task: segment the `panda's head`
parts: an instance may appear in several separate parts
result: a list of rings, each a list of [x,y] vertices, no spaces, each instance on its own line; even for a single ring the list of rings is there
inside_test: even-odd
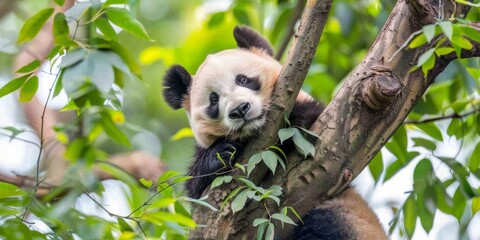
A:
[[[203,147],[208,147],[216,140],[221,137],[233,139],[241,139],[255,135],[266,122],[266,114],[270,106],[270,99],[272,91],[281,69],[281,65],[272,57],[273,51],[268,41],[251,29],[246,27],[235,27],[234,32],[234,37],[238,45],[238,49],[232,49],[209,55],[201,65],[194,76],[190,75],[181,65],[172,66],[167,72],[164,78],[164,96],[169,105],[174,109],[185,108],[189,117],[190,124],[199,145]]]

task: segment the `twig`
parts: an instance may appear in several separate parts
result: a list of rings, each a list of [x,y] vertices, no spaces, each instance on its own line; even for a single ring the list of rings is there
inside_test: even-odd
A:
[[[44,138],[44,125],[45,121],[44,121],[47,108],[52,92],[52,90],[56,83],[60,75],[60,73],[58,73],[55,78],[55,79],[49,89],[48,95],[43,108],[41,116],[40,139],[39,152],[36,163],[36,174],[35,178],[36,182],[34,190],[31,195],[26,206],[25,205],[25,210],[23,214],[22,213],[22,218],[24,221],[27,215],[28,211],[28,210],[31,205],[32,200],[38,190],[39,186],[41,182],[39,180],[40,168],[40,164],[42,153],[43,152],[45,139]]]
[[[33,145],[39,148],[40,148],[40,145],[37,143],[33,141],[21,138],[14,136],[13,135],[13,139],[21,141],[32,144]],[[0,132],[0,135],[5,136],[11,138],[12,138],[12,135],[7,134],[3,133]]]
[[[421,124],[438,121],[450,119],[461,119],[475,113],[479,113],[480,111],[480,109],[476,109],[469,112],[463,114],[459,114],[455,113],[449,115],[436,117],[426,119],[422,120],[412,120],[404,121],[403,125],[404,124]]]
[[[287,46],[295,32],[295,26],[301,16],[303,8],[306,4],[306,0],[298,0],[293,13],[291,17],[287,26],[287,31],[285,35],[275,56],[275,59],[280,60],[286,50]]]

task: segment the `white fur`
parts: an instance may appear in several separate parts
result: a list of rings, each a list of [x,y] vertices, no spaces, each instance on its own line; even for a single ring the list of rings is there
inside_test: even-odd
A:
[[[189,108],[189,115],[190,122],[198,143],[204,147],[209,147],[217,137],[227,136],[234,139],[241,138],[253,135],[257,130],[265,124],[265,115],[269,104],[271,92],[280,72],[281,66],[277,61],[261,51],[249,51],[238,49],[232,49],[209,55],[200,67],[192,80],[192,84],[190,89]],[[243,74],[252,78],[257,76],[261,87],[259,91],[255,91],[245,87],[235,84],[235,77],[239,74]],[[219,105],[220,110],[218,119],[210,119],[207,114],[207,109],[210,103],[209,98],[211,92],[215,92],[220,96]],[[244,119],[230,119],[227,114],[239,105],[245,102],[251,103],[251,107]]]

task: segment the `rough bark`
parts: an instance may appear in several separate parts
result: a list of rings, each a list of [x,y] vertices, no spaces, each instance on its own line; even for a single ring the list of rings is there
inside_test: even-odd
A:
[[[439,8],[438,1],[414,0],[399,0],[364,60],[356,67],[333,100],[310,129],[319,134],[320,138],[316,143],[316,153],[314,157],[304,160],[302,156],[294,153],[289,156],[287,171],[281,171],[274,176],[267,176],[264,168],[254,171],[253,182],[268,186],[277,184],[283,187],[282,206],[293,206],[300,215],[304,215],[323,199],[341,192],[367,165],[402,123],[417,102],[436,78],[456,56],[452,54],[437,59],[434,67],[425,78],[421,70],[410,72],[421,54],[432,46],[427,45],[417,49],[404,49],[394,55],[413,33],[421,29],[424,25],[433,23],[438,19],[448,19],[456,10],[456,16],[464,17],[470,8],[462,5],[454,6],[452,1],[445,1]],[[324,24],[331,2],[327,1],[308,1],[302,17],[301,25],[273,96],[275,109],[269,113],[269,119],[273,119],[264,131],[264,137],[248,146],[242,157],[244,163],[253,154],[274,143],[278,129],[283,125],[283,113],[290,111],[298,90],[298,86],[302,84],[317,42],[313,39],[320,35],[322,27],[315,29],[309,25]],[[250,238],[256,233],[252,223],[255,218],[267,216],[264,206],[254,202],[249,202],[242,211],[232,215],[227,206],[220,212],[214,212],[197,206],[193,216],[198,223],[208,226],[194,230],[190,235],[190,239],[233,239]],[[217,189],[205,191],[213,197],[210,203],[218,205],[228,193],[238,185],[234,183]],[[474,49],[463,53],[462,57],[474,57],[480,55],[479,43],[474,43]],[[281,233],[283,237],[288,236],[292,229],[287,227]],[[274,209],[274,204],[267,207]]]

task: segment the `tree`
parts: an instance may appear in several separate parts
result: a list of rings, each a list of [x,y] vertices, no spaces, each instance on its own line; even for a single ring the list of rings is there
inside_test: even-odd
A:
[[[478,88],[480,76],[477,63],[464,60],[461,64],[474,79],[445,81],[436,85],[428,92],[428,88],[453,59],[478,57],[480,40],[477,3],[462,1],[445,1],[435,5],[427,1],[399,0],[392,10],[382,30],[361,63],[349,75],[331,102],[312,128],[321,138],[314,143],[315,153],[311,160],[303,161],[303,156],[294,153],[288,157],[288,168],[264,179],[269,169],[261,163],[257,165],[247,180],[225,184],[208,191],[210,204],[181,197],[171,191],[171,186],[188,179],[175,172],[168,172],[159,178],[156,185],[146,180],[141,180],[142,185],[156,191],[133,197],[138,207],[127,215],[119,215],[105,208],[89,192],[102,190],[96,181],[64,185],[54,189],[64,189],[60,195],[54,191],[39,201],[12,185],[3,185],[6,192],[4,210],[13,214],[33,212],[55,230],[52,235],[57,236],[71,232],[79,234],[82,226],[92,226],[87,223],[74,224],[73,220],[81,216],[91,222],[100,223],[97,218],[73,211],[62,210],[83,192],[115,219],[116,223],[101,223],[101,234],[94,237],[109,237],[112,230],[122,232],[125,238],[135,232],[141,237],[165,233],[167,237],[185,233],[185,229],[195,226],[180,203],[186,200],[208,207],[196,207],[192,217],[199,224],[207,222],[210,227],[193,229],[190,238],[240,238],[245,234],[251,236],[257,231],[253,224],[256,219],[272,220],[270,213],[280,212],[281,206],[290,213],[276,219],[286,223],[309,211],[316,202],[339,192],[371,161],[385,144],[397,159],[384,169],[381,155],[377,156],[369,166],[376,181],[389,179],[405,166],[415,164],[414,183],[407,199],[394,219],[392,230],[402,218],[406,236],[412,237],[418,217],[426,232],[431,230],[436,209],[456,217],[464,230],[469,225],[460,218],[469,219],[479,210],[479,190],[467,178],[479,178],[480,152],[479,138],[480,122],[478,115]],[[120,72],[133,77],[140,72],[128,49],[123,48],[117,35],[107,20],[140,38],[151,39],[142,26],[126,9],[112,7],[112,3],[128,4],[127,1],[92,2],[74,6],[84,17],[56,13],[53,19],[53,36],[58,47],[49,56],[54,61],[57,53],[64,54],[59,79],[73,79],[74,84],[59,80],[56,89],[65,88],[71,100],[67,108],[76,110],[78,123],[86,127],[80,135],[67,141],[67,156],[78,165],[96,165],[98,159],[105,158],[94,142],[101,130],[115,141],[128,145],[130,139],[119,128],[123,116],[112,85],[123,86]],[[274,95],[276,105],[285,107],[269,111],[269,118],[276,120],[265,131],[265,137],[249,145],[241,158],[246,166],[251,156],[267,149],[276,142],[278,129],[284,126],[283,116],[289,112],[308,71],[317,48],[317,58],[324,61],[322,42],[317,46],[333,1],[311,1],[292,3],[285,1],[260,1],[278,7],[278,16],[272,28],[272,40],[279,49],[278,59],[293,35],[294,40]],[[227,10],[213,13],[207,25],[214,28],[233,15],[238,22],[255,25],[251,8],[257,3],[238,1]],[[0,90],[1,96],[20,88],[20,99],[28,100],[36,90],[35,77],[31,74],[40,65],[36,61],[19,71],[24,75],[12,81]],[[459,151],[473,152],[466,163],[458,155],[446,157],[436,154],[435,150],[444,137],[435,121],[448,120],[447,134],[463,141]],[[283,186],[281,194],[272,195],[260,201],[237,201],[240,183],[242,187],[267,189],[275,185]],[[72,19],[77,22],[76,26],[87,26],[89,35],[86,42],[70,36],[65,23]],[[30,24],[28,20],[20,33],[19,42],[32,39],[41,26]],[[90,62],[97,64],[102,59],[114,73],[107,76],[98,70],[80,67]],[[440,179],[435,171],[439,161],[452,172],[448,179]],[[35,23],[44,22],[54,14],[48,7],[33,17]],[[326,98],[311,75],[307,80],[307,85],[322,98]],[[341,55],[329,56],[326,68],[343,64]],[[242,210],[230,215],[228,207],[222,208],[225,198],[233,200],[230,205]],[[287,237],[292,227],[287,224],[285,228],[275,227],[275,233]],[[139,193],[143,188],[130,179],[129,185],[132,192]],[[19,225],[21,221],[10,221],[0,230]],[[297,33],[293,30],[302,8],[303,12]],[[36,171],[34,194],[42,182]],[[239,169],[232,175],[236,179],[245,179]],[[345,2],[340,2],[337,9],[351,10]],[[424,135],[411,137],[411,128],[418,130]],[[13,139],[21,130],[9,127]],[[49,204],[55,196],[63,198],[58,204]],[[54,220],[60,216],[70,220],[64,224]],[[23,228],[24,235],[37,236],[37,232],[29,232]],[[300,203],[295,201],[300,192],[305,200]],[[327,36],[336,40],[341,34],[336,35],[329,32]],[[349,45],[359,44],[363,40],[356,38]],[[156,49],[168,56],[169,49]],[[413,141],[416,149],[410,149],[408,141]],[[171,204],[176,208],[174,212],[165,207]],[[105,99],[110,99],[113,105],[104,105]],[[91,82],[77,76],[88,75]],[[100,78],[111,80],[105,86]],[[127,177],[118,176],[122,180],[129,181]],[[467,203],[472,212],[465,211]],[[453,189],[455,193],[450,195],[448,188]],[[263,231],[266,225],[257,224]],[[470,6],[474,7],[466,19]],[[61,134],[66,129],[56,129]],[[131,3],[132,10],[138,5]],[[55,1],[60,6],[64,1]]]

